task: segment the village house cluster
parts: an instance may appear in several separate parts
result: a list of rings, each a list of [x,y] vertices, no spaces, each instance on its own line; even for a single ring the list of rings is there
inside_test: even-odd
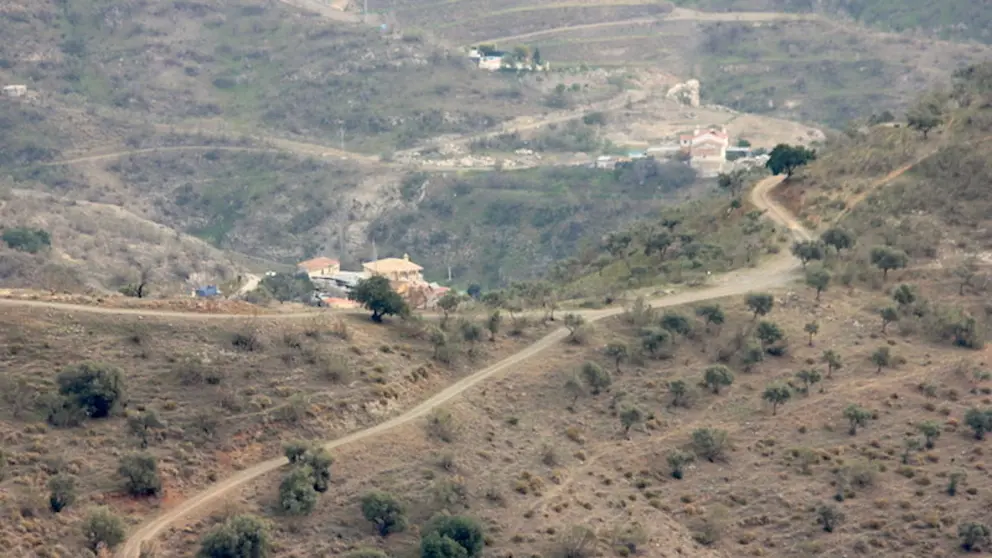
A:
[[[669,158],[678,156],[698,172],[701,177],[712,178],[736,165],[733,160],[749,158],[753,155],[749,147],[731,147],[730,138],[725,128],[717,128],[701,129],[697,128],[691,133],[679,135],[677,144],[658,145],[642,150],[628,152],[626,156],[614,156],[606,155],[598,157],[594,164],[595,168],[612,169],[618,164],[632,161],[636,159],[648,157],[662,157]]]
[[[525,46],[517,46],[511,51],[501,51],[493,44],[484,44],[469,49],[468,54],[469,59],[475,63],[479,69],[491,71],[550,71],[550,64],[541,58],[540,52],[538,48],[531,49]]]
[[[319,257],[297,263],[297,271],[306,273],[321,292],[320,299],[329,306],[350,306],[354,304],[343,296],[334,296],[338,294],[347,294],[360,280],[379,275],[388,279],[392,288],[404,298],[412,308],[423,309],[432,308],[440,297],[449,289],[438,284],[426,281],[422,275],[423,267],[410,260],[409,255],[405,254],[402,258],[385,258],[363,263],[361,271],[343,271],[338,260],[326,257]]]

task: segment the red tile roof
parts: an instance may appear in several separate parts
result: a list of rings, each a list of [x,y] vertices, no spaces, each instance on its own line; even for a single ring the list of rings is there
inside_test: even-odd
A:
[[[298,263],[297,266],[308,271],[318,270],[337,265],[339,265],[339,261],[335,259],[324,257],[319,257]]]

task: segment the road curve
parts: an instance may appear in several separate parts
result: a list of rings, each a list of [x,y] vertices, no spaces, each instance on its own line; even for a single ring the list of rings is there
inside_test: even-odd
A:
[[[116,553],[116,558],[140,558],[141,546],[174,525],[195,519],[208,510],[208,506],[251,481],[288,464],[285,457],[277,457],[260,463],[241,471],[209,487],[139,527]],[[332,450],[348,444],[372,438],[398,426],[409,423],[422,417],[438,406],[451,400],[472,387],[540,353],[567,337],[567,330],[559,328],[521,351],[497,363],[460,380],[400,415],[380,424],[324,443],[323,447]],[[743,294],[755,290],[782,286],[791,281],[798,265],[792,257],[783,253],[765,262],[758,268],[726,275],[722,284],[651,301],[655,307],[666,307]],[[788,212],[771,198],[771,192],[784,178],[780,176],[773,176],[761,181],[752,189],[751,198],[755,206],[766,211],[770,218],[789,229],[797,239],[810,238],[809,234]],[[581,312],[591,322],[617,315],[624,311],[621,307]]]

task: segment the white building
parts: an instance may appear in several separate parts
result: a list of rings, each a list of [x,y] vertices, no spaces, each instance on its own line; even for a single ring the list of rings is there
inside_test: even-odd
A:
[[[13,98],[26,96],[27,92],[27,85],[9,85],[3,87],[3,95],[7,97],[11,97]]]
[[[690,155],[690,164],[702,177],[711,177],[723,172],[727,162],[726,156],[729,145],[729,137],[725,129],[710,129],[703,131],[696,129],[692,135],[682,135],[679,139],[680,147]]]

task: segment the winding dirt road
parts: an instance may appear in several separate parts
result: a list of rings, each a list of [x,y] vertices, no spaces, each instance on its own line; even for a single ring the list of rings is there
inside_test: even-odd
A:
[[[133,533],[116,554],[117,558],[139,558],[142,545],[152,540],[166,529],[196,519],[209,510],[209,506],[258,477],[278,469],[288,463],[284,457],[277,457],[257,464],[217,483],[146,523]],[[378,425],[323,443],[325,449],[332,450],[348,444],[372,438],[393,428],[420,419],[433,409],[455,398],[467,390],[561,342],[567,335],[567,330],[560,328],[519,352],[495,364],[464,378],[400,415]],[[783,286],[793,280],[798,264],[790,255],[784,253],[767,260],[759,268],[729,273],[721,277],[718,284],[711,287],[650,301],[656,307],[668,307],[742,294],[756,290]],[[771,198],[771,192],[785,177],[773,176],[762,181],[752,189],[751,200],[760,209],[764,209],[771,218],[791,231],[796,239],[807,239],[811,236],[788,212]],[[579,312],[590,322],[621,314],[622,307]],[[142,312],[147,315],[164,315],[173,316],[178,313]],[[114,309],[99,309],[107,313],[123,313]],[[45,302],[32,304],[53,307]],[[88,311],[87,307],[77,307],[81,311]],[[72,305],[57,305],[58,309]]]

